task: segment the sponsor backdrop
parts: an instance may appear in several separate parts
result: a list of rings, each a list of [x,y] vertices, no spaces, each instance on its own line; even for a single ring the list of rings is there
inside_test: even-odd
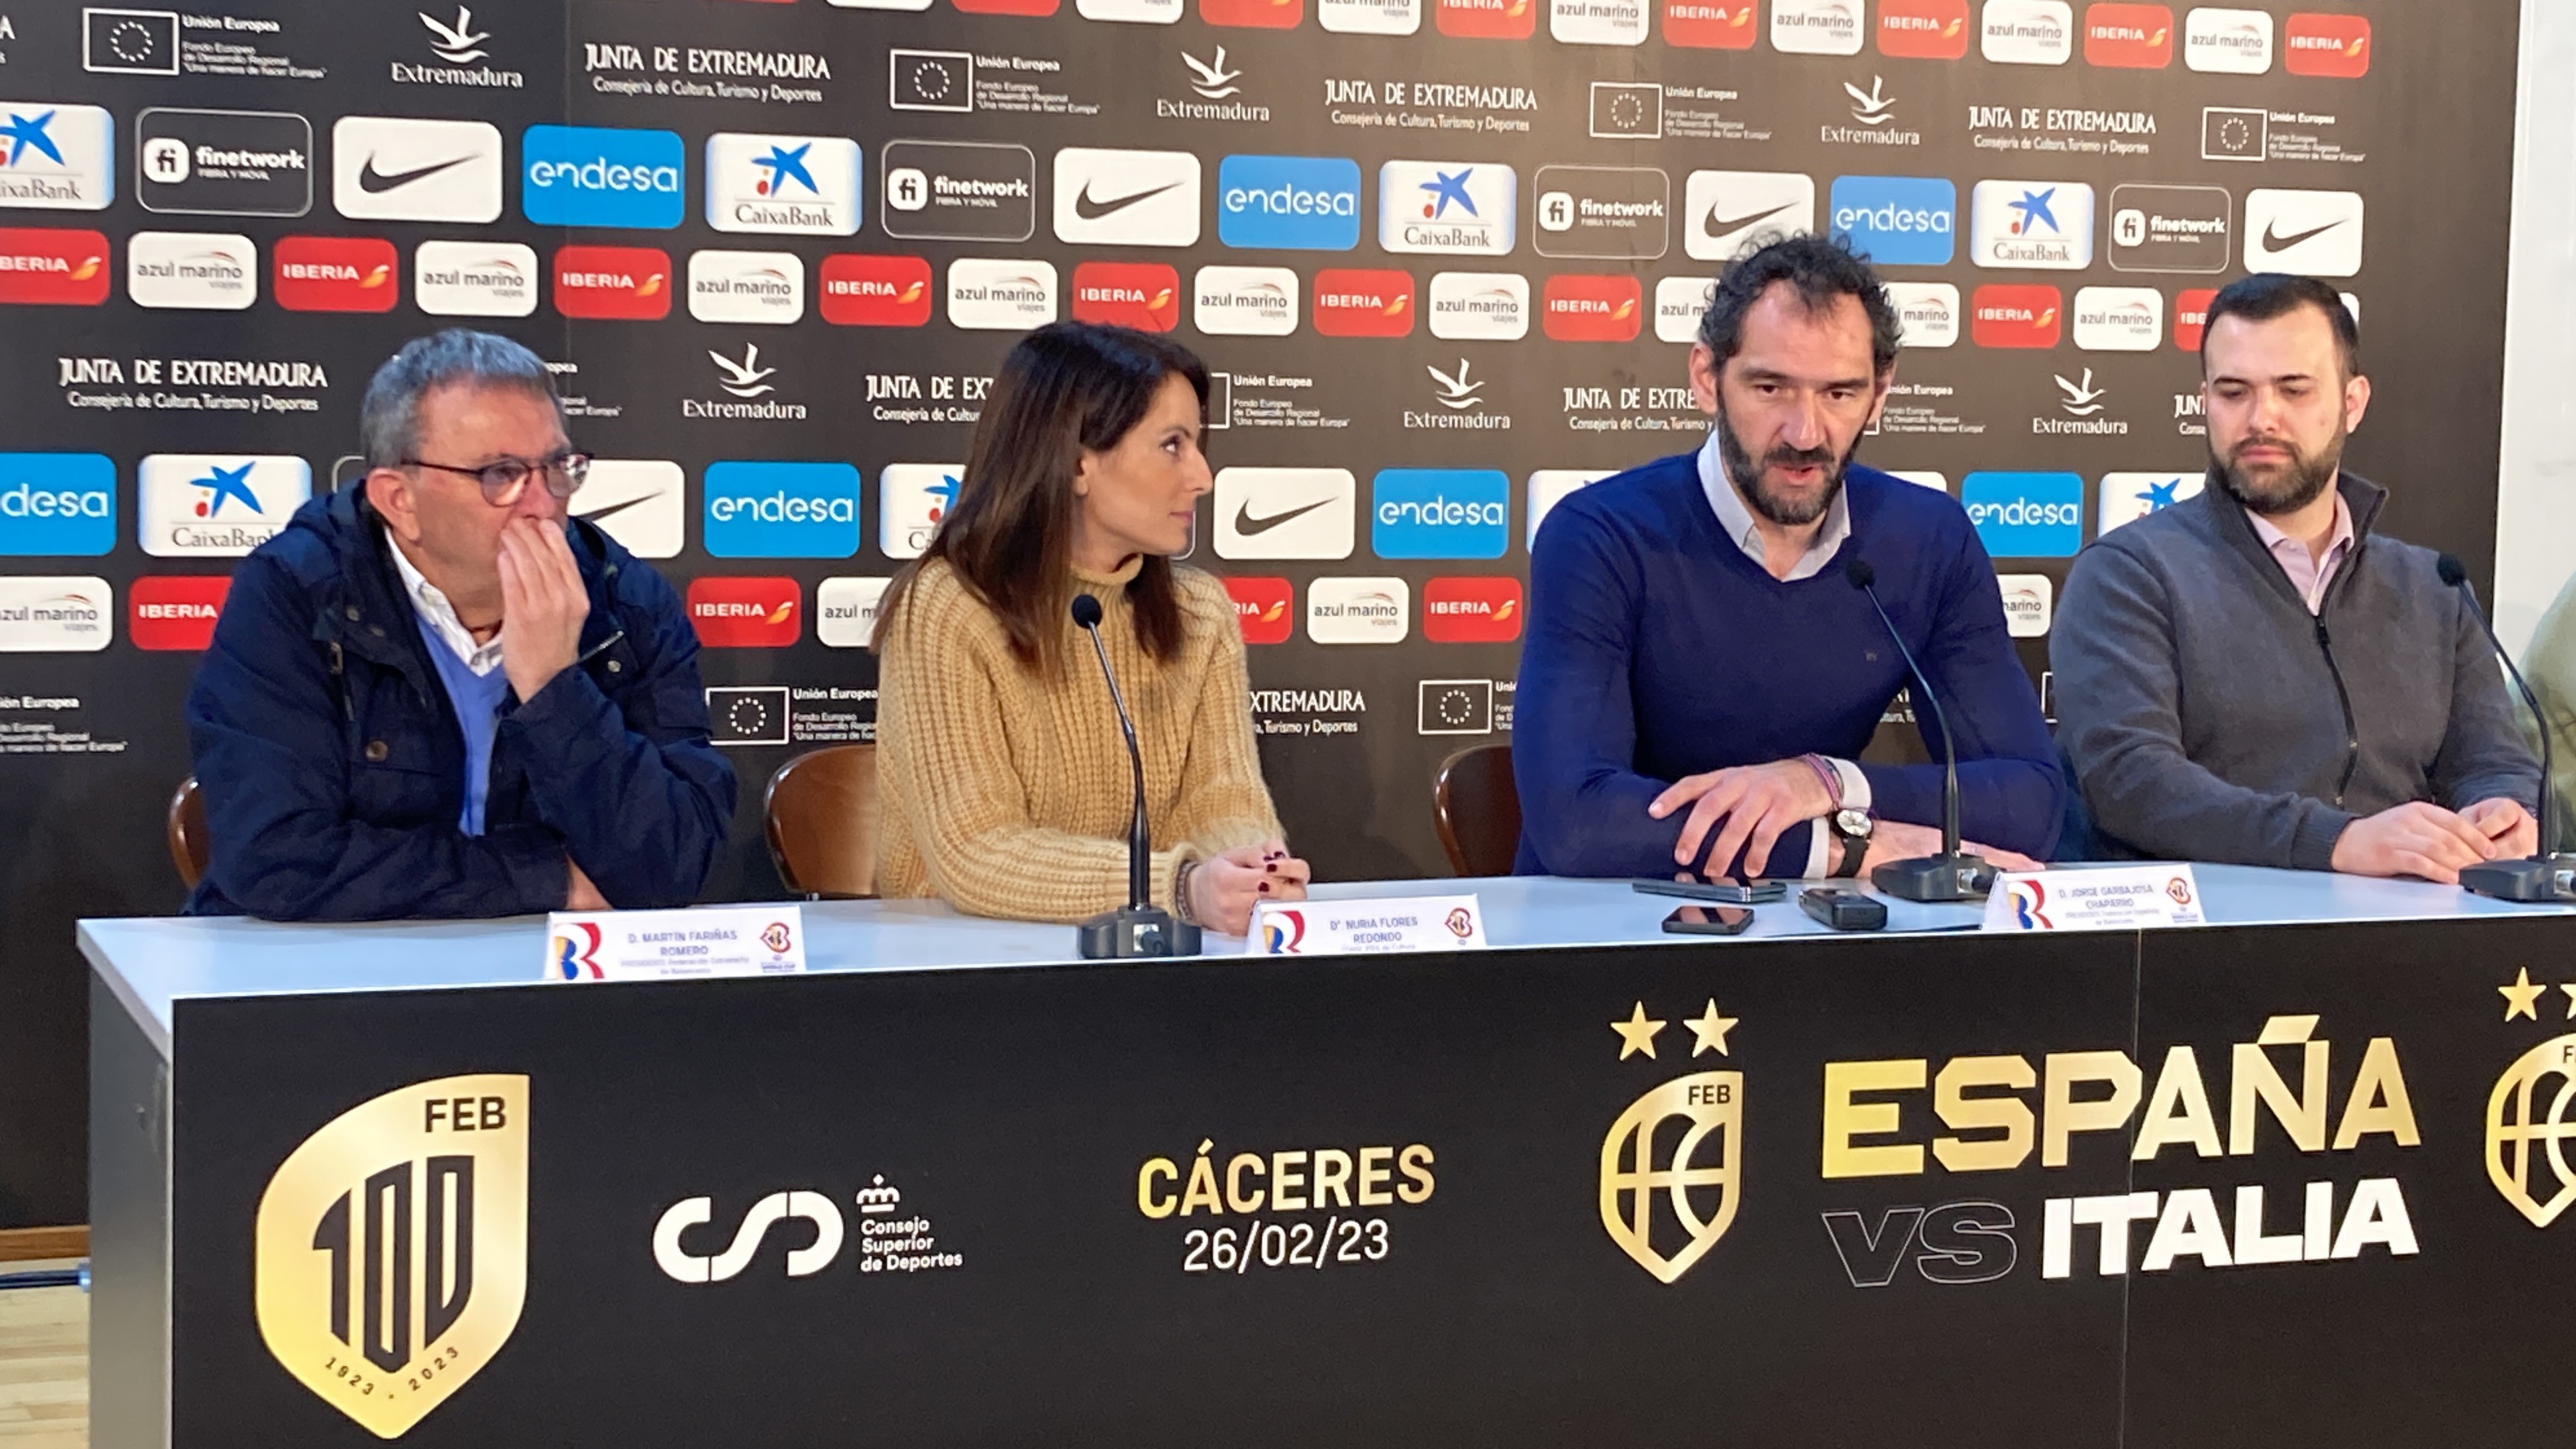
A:
[[[2576,1060],[2566,922],[2506,921],[1968,940],[1952,937],[1200,966],[841,975],[796,980],[181,1001],[170,1235],[173,1441],[196,1446],[509,1444],[538,1422],[558,1444],[1312,1444],[2146,1445],[2564,1445],[2564,1405],[2542,1392],[2576,1347],[2563,1299],[2576,1184],[2564,1154]],[[146,1351],[161,1326],[153,1232],[102,1265],[102,1320],[140,1308],[98,1342],[122,1414],[159,1426]]]
[[[1264,762],[1290,828],[1329,878],[1437,873],[1427,782],[1449,750],[1510,738],[1529,537],[1552,502],[1606,472],[1699,443],[1683,362],[1708,277],[1750,236],[1797,226],[1841,230],[1885,263],[1907,314],[1908,354],[1864,458],[1960,497],[1979,519],[2035,673],[2066,561],[2088,537],[2192,493],[2202,464],[2192,351],[2209,291],[2251,265],[2329,275],[2360,305],[2380,392],[2355,460],[2399,485],[2391,526],[2488,567],[2515,26],[2514,6],[2089,4],[2052,0],[891,0],[500,5],[214,0],[179,10],[0,4],[0,754],[0,834],[18,843],[0,899],[0,1224],[80,1218],[81,997],[73,918],[171,910],[180,892],[158,845],[164,802],[188,766],[178,707],[231,566],[310,494],[348,480],[357,400],[372,368],[406,336],[460,322],[518,335],[559,368],[577,442],[604,459],[576,505],[672,575],[700,628],[716,726],[745,780],[737,843],[712,893],[757,899],[778,889],[758,841],[759,784],[794,750],[870,737],[875,670],[862,645],[883,579],[938,526],[997,357],[1029,325],[1074,316],[1171,331],[1218,370],[1209,449],[1220,471],[1189,562],[1228,576],[1243,612]]]

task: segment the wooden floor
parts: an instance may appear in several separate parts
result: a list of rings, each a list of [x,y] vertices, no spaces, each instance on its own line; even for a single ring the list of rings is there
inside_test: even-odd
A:
[[[0,1291],[0,1449],[87,1449],[87,1381],[88,1299],[76,1288]],[[73,1262],[0,1263],[0,1273],[73,1267]]]

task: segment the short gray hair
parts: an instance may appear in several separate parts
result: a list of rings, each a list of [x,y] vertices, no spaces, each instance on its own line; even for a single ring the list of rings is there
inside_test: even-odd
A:
[[[562,418],[560,398],[547,365],[531,350],[510,338],[463,328],[452,328],[411,340],[373,375],[360,407],[361,448],[369,468],[392,467],[416,455],[418,444],[418,409],[421,398],[438,387],[459,383],[525,390],[548,398]]]

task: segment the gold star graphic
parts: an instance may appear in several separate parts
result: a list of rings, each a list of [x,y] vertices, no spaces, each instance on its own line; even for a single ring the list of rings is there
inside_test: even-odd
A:
[[[1702,1017],[1684,1022],[1694,1032],[1695,1042],[1691,1055],[1695,1057],[1712,1050],[1721,1055],[1729,1054],[1726,1039],[1729,1030],[1738,1024],[1739,1019],[1720,1016],[1712,998],[1708,1001]]]
[[[1653,1038],[1668,1024],[1663,1020],[1650,1020],[1646,1016],[1641,1001],[1634,1006],[1631,1018],[1624,1022],[1614,1021],[1609,1026],[1621,1036],[1622,1044],[1619,1059],[1623,1061],[1633,1054],[1640,1052],[1652,1059],[1657,1056]]]
[[[2518,970],[2515,984],[2496,988],[2506,1000],[2505,1021],[2510,1022],[2518,1016],[2526,1017],[2536,1022],[2538,1018],[2536,1007],[2537,1000],[2546,990],[2545,985],[2532,984],[2526,967]]]
[[[2570,1000],[2567,1012],[2567,1019],[2576,1021],[2576,982],[2561,984],[2560,989],[2569,996]]]

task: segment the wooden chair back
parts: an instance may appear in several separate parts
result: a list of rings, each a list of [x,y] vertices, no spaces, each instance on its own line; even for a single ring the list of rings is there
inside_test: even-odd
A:
[[[764,799],[765,837],[778,873],[790,890],[811,899],[865,899],[876,895],[877,839],[877,770],[873,743],[824,747],[795,757],[779,767],[768,783]]]

